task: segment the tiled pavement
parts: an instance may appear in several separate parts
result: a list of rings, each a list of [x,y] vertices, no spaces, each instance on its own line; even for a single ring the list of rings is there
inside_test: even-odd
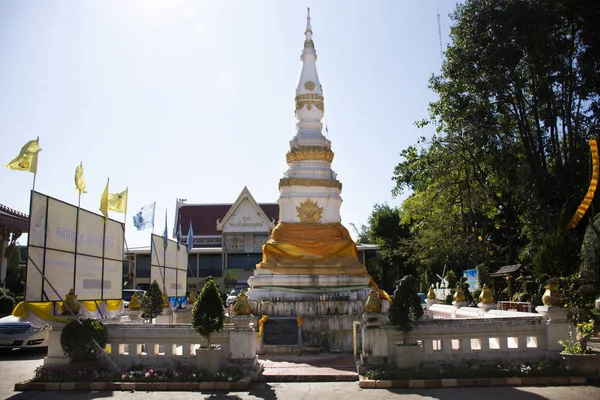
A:
[[[262,375],[264,380],[268,382],[277,382],[286,381],[290,382],[299,381],[358,381],[358,376],[353,354],[338,354],[322,353],[311,355],[273,354],[264,355],[259,357],[259,362],[263,365],[264,369]]]

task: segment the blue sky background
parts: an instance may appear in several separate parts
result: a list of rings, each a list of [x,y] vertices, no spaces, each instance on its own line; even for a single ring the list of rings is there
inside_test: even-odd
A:
[[[4,165],[17,155],[24,142],[39,136],[41,149],[35,190],[76,205],[73,170],[83,160],[88,193],[82,196],[81,206],[96,212],[108,176],[111,194],[130,187],[126,234],[129,247],[150,245],[150,230],[136,232],[130,217],[143,205],[157,201],[155,233],[162,233],[166,208],[171,232],[176,198],[187,198],[189,203],[232,203],[246,185],[258,202],[277,202],[278,182],[287,168],[285,156],[295,132],[294,93],[300,74],[307,6],[311,6],[311,19],[325,101],[325,120],[335,156],[332,166],[343,186],[342,221],[354,236],[350,223],[365,224],[376,202],[399,206],[403,198],[391,198],[393,168],[400,160],[399,152],[432,131],[415,128],[414,121],[427,117],[427,104],[436,98],[427,87],[429,77],[441,69],[436,12],[439,7],[444,48],[448,42],[449,16],[456,4],[455,0],[389,1],[316,0],[310,1],[213,1],[101,0],[81,1],[0,1],[0,163]],[[33,174],[0,168],[1,203],[28,214]],[[111,218],[123,221],[123,214],[111,213]]]

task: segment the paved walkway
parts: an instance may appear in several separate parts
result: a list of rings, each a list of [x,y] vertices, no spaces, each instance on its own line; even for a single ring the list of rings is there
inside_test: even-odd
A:
[[[322,353],[313,355],[275,354],[268,354],[259,357],[259,362],[261,362],[264,368],[262,375],[265,381],[270,382],[320,381],[358,381],[358,376],[353,354],[338,354]]]

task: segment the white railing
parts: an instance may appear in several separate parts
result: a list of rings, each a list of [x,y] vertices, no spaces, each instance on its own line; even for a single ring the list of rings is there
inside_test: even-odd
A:
[[[423,361],[432,362],[463,363],[469,360],[480,361],[535,361],[547,358],[558,358],[561,347],[558,343],[558,339],[567,338],[572,327],[567,318],[568,309],[554,307],[538,307],[539,313],[528,313],[512,311],[493,310],[485,311],[481,309],[465,307],[460,308],[444,305],[431,305],[428,310],[429,318],[417,322],[415,328],[406,335],[391,326],[385,314],[364,314],[362,323],[363,333],[362,360],[365,365],[374,365],[392,362],[401,367],[414,367]]]
[[[141,364],[155,368],[163,367],[169,368],[179,366],[196,366],[196,350],[201,347],[208,347],[208,342],[199,336],[189,324],[162,325],[142,324],[107,324],[108,334],[107,351],[112,360],[121,368],[127,368],[134,364]],[[229,355],[230,328],[211,335],[211,343],[221,345],[224,354]]]

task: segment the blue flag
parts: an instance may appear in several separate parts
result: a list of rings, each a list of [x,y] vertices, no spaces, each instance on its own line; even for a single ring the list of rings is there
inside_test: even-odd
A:
[[[181,227],[181,223],[180,223],[178,228],[177,235],[177,249],[180,250],[181,236],[182,236]]]
[[[149,228],[154,228],[155,203],[153,203],[142,207],[137,214],[133,215],[133,223],[139,232],[140,231]]]
[[[188,254],[190,253],[193,247],[193,238],[194,234],[193,233],[192,223],[190,220],[190,223],[187,238],[187,250]]]
[[[168,247],[168,239],[167,220],[167,209],[165,212],[165,225],[163,237],[164,243],[164,249],[166,253],[166,251]]]

